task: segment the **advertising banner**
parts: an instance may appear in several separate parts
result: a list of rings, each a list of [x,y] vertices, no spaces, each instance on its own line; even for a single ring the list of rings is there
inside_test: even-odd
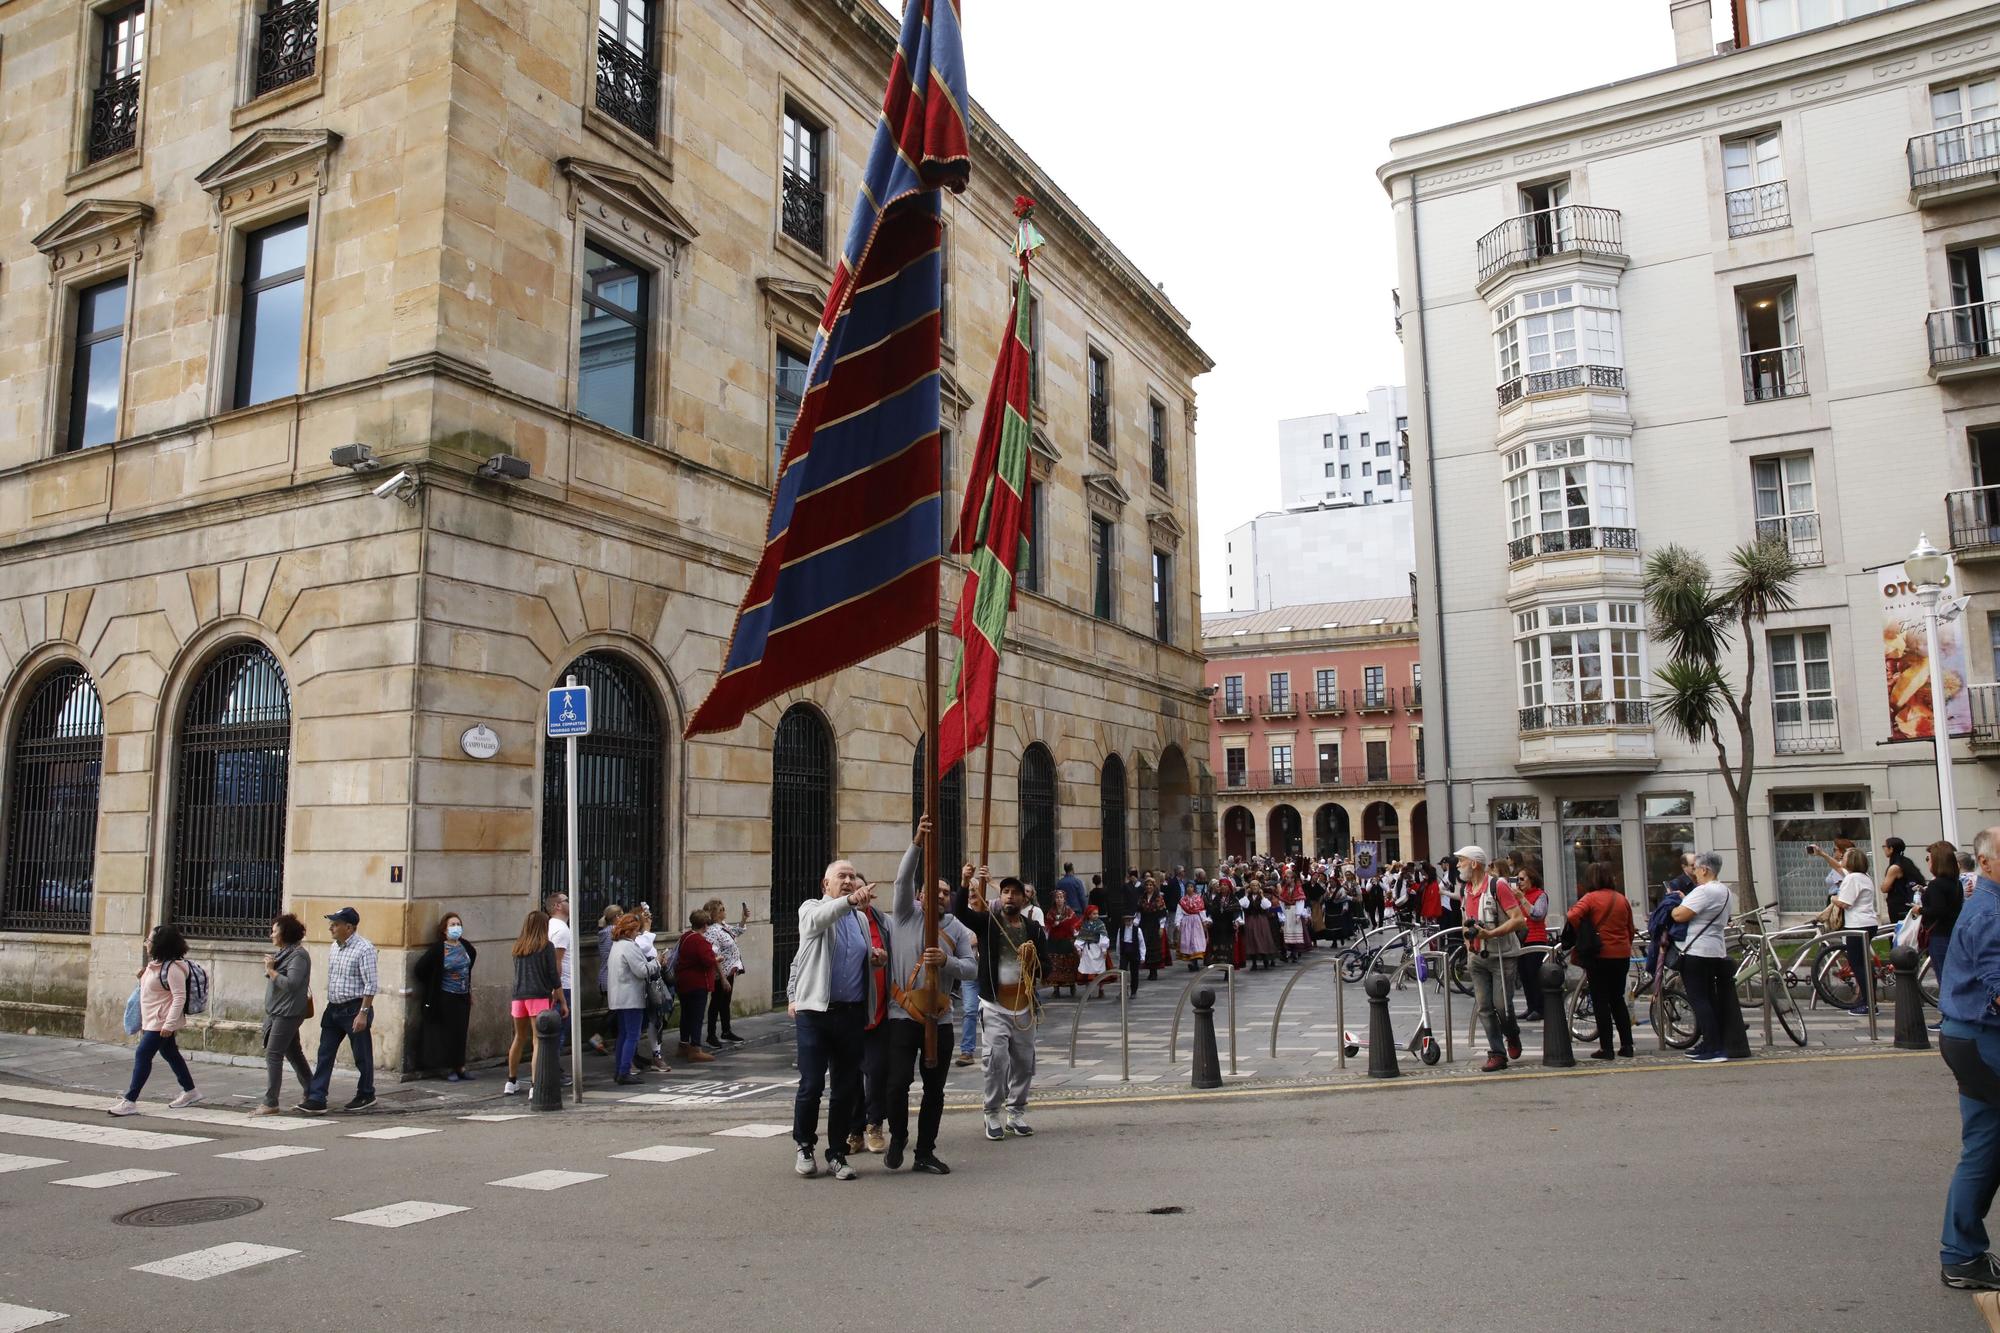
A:
[[[1923,604],[1900,563],[1876,570],[1881,582],[1884,609],[1883,662],[1890,723],[1890,742],[1930,740],[1934,737],[1934,686],[1941,680],[1949,736],[1970,736],[1972,722],[1962,616],[1940,620],[1937,629],[1940,663],[1929,662]],[[1941,609],[1957,594],[1955,570],[1945,591]]]

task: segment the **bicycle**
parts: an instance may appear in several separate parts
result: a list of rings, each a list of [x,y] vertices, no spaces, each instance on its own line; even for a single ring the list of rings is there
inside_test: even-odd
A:
[[[1785,964],[1777,953],[1775,941],[1791,938],[1804,939],[1818,934],[1815,926],[1798,927],[1771,934],[1765,916],[1778,910],[1770,905],[1763,905],[1733,917],[1724,939],[1744,950],[1734,978],[1740,1002],[1746,1010],[1763,1008],[1766,975],[1773,979],[1771,1009],[1789,1038],[1799,1047],[1808,1044],[1805,1017],[1794,991],[1811,984],[1801,972],[1805,952],[1802,948],[1791,964]],[[1758,928],[1753,932],[1748,927],[1754,921]]]
[[[1847,1010],[1864,1003],[1846,949],[1822,945],[1820,959],[1813,971],[1813,986],[1820,999],[1831,1006]],[[1876,942],[1891,937],[1886,931],[1869,941],[1871,964],[1871,982],[1878,1001],[1886,996],[1892,1003],[1897,983],[1895,970],[1886,953],[1875,949]],[[1931,957],[1926,953],[1920,959],[1918,971],[1919,988],[1924,1004],[1932,1008],[1939,1006],[1939,982]]]
[[[1661,966],[1652,975],[1647,972],[1643,948],[1646,936],[1640,931],[1635,934],[1634,947],[1639,950],[1631,959],[1627,993],[1628,1005],[1635,1007],[1642,997],[1648,1002],[1648,1021],[1656,1032],[1664,1031],[1667,1046],[1680,1051],[1692,1047],[1697,1035],[1693,1008],[1680,975]],[[1587,986],[1577,983],[1565,1008],[1573,1041],[1579,1044],[1595,1044],[1599,1037],[1599,1021]],[[1566,968],[1575,966],[1567,949],[1552,953]]]

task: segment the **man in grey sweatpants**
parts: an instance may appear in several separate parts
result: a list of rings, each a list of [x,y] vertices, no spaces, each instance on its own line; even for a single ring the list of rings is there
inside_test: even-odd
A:
[[[989,875],[983,866],[968,889],[954,896],[954,915],[971,931],[979,947],[980,1010],[986,1031],[987,1062],[984,1074],[984,1126],[988,1140],[1000,1140],[1009,1132],[1025,1138],[1033,1132],[1026,1118],[1027,1101],[1035,1069],[1035,998],[1033,984],[1048,956],[1047,936],[1042,928],[1024,915],[1028,895],[1021,880],[1009,876],[1000,883],[1000,911],[989,912],[985,894]],[[1002,1107],[1007,1112],[1003,1128]]]

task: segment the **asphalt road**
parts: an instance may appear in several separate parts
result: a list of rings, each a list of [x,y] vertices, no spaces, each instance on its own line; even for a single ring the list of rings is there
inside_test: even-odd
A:
[[[1935,1235],[1957,1144],[1955,1095],[1936,1056],[1827,1056],[1816,1061],[1612,1071],[1075,1104],[1041,1110],[1034,1139],[985,1143],[973,1114],[948,1113],[940,1152],[955,1168],[949,1179],[890,1174],[868,1156],[855,1183],[793,1177],[788,1138],[716,1133],[779,1120],[774,1108],[630,1108],[480,1123],[448,1115],[354,1116],[293,1129],[144,1117],[116,1121],[0,1085],[0,1282],[0,1303],[68,1315],[74,1329],[639,1328],[764,1329],[1150,1327],[1665,1329],[1698,1326],[1983,1329],[1969,1299],[1938,1284]],[[113,1217],[137,1206],[212,1195],[257,1198],[263,1208],[242,1218],[163,1228],[116,1226]],[[250,1266],[197,1281],[137,1269],[217,1246],[265,1245]],[[465,1209],[389,1228],[345,1218],[406,1203]],[[541,1170],[589,1177],[540,1192],[491,1183]],[[175,1174],[87,1189],[55,1182],[132,1169]],[[78,1142],[104,1128],[204,1142]],[[614,1157],[653,1147],[707,1150],[671,1161]],[[257,1161],[218,1155],[277,1147],[317,1150]],[[398,1127],[429,1132],[366,1140],[350,1135]]]

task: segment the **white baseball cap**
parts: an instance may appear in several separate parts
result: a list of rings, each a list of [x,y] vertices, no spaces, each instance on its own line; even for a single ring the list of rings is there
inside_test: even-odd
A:
[[[1490,864],[1490,858],[1484,848],[1474,844],[1470,844],[1458,849],[1455,855],[1460,862],[1469,861],[1484,865]]]

